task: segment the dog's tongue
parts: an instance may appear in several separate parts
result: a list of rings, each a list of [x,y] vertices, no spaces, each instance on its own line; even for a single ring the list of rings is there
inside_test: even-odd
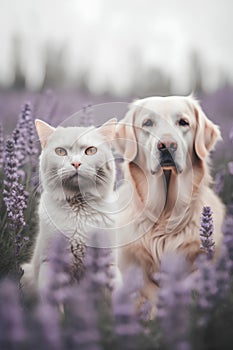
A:
[[[168,189],[170,181],[171,174],[171,170],[164,170],[164,174],[167,186]]]

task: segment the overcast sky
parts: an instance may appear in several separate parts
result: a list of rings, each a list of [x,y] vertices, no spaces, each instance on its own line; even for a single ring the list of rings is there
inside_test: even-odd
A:
[[[190,72],[189,59],[190,51],[194,49],[199,51],[206,74],[206,87],[215,88],[219,82],[219,75],[224,70],[233,82],[233,27],[232,23],[233,11],[233,0],[227,0],[91,0],[0,0],[0,42],[1,46],[0,63],[0,81],[9,81],[13,78],[11,38],[16,33],[22,38],[23,46],[22,56],[23,69],[26,73],[28,87],[39,88],[44,75],[43,47],[46,42],[59,47],[64,45],[64,54],[67,72],[72,79],[74,72],[87,69],[91,72],[89,80],[90,88],[94,91],[100,92],[109,86],[117,93],[121,91],[127,91],[136,64],[140,54],[140,64],[144,67],[159,67],[165,71],[173,78],[173,82],[181,92],[187,92]]]

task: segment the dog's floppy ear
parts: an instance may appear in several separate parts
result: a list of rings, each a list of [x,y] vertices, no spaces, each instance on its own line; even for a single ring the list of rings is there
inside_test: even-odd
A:
[[[131,108],[123,119],[118,123],[116,133],[116,147],[121,154],[123,154],[125,159],[130,162],[134,160],[137,154],[137,143],[135,135],[134,126],[134,117],[136,112],[135,107],[131,107]]]
[[[100,127],[98,129],[101,134],[110,142],[114,140],[116,131],[117,120],[116,118],[112,118],[106,122]]]
[[[193,100],[197,124],[195,140],[195,144],[194,145],[197,156],[202,160],[207,156],[209,152],[214,146],[218,140],[221,140],[221,134],[219,128],[219,127],[209,120],[201,108],[198,102],[197,102]]]

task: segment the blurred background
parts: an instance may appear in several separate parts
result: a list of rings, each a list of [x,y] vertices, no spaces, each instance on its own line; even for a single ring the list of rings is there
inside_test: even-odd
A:
[[[120,96],[138,94],[142,96],[150,94],[186,94],[193,90],[214,91],[233,82],[233,53],[232,36],[233,32],[232,19],[233,4],[231,0],[188,0],[133,0],[84,0],[42,0],[38,1],[28,0],[1,0],[0,23],[0,40],[1,44],[0,67],[0,84],[2,89],[13,88],[37,91],[44,88],[75,89],[87,90],[94,94],[104,94]]]
[[[116,1],[110,0],[42,0],[38,1],[28,0],[0,0],[0,41],[1,45],[0,64],[0,117],[8,130],[10,121],[17,113],[23,101],[30,98],[36,106],[38,116],[46,118],[55,116],[58,121],[79,110],[85,105],[114,101],[130,101],[135,98],[153,95],[188,94],[194,92],[212,119],[225,125],[227,133],[232,122],[233,108],[233,47],[232,43],[233,35],[232,17],[233,5],[232,0],[120,0]]]

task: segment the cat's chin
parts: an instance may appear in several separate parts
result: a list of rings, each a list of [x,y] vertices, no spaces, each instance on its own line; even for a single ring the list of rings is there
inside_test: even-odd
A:
[[[68,190],[66,191],[77,193],[75,192],[80,192],[80,176],[77,174],[64,178],[62,181],[62,186],[64,190]]]

